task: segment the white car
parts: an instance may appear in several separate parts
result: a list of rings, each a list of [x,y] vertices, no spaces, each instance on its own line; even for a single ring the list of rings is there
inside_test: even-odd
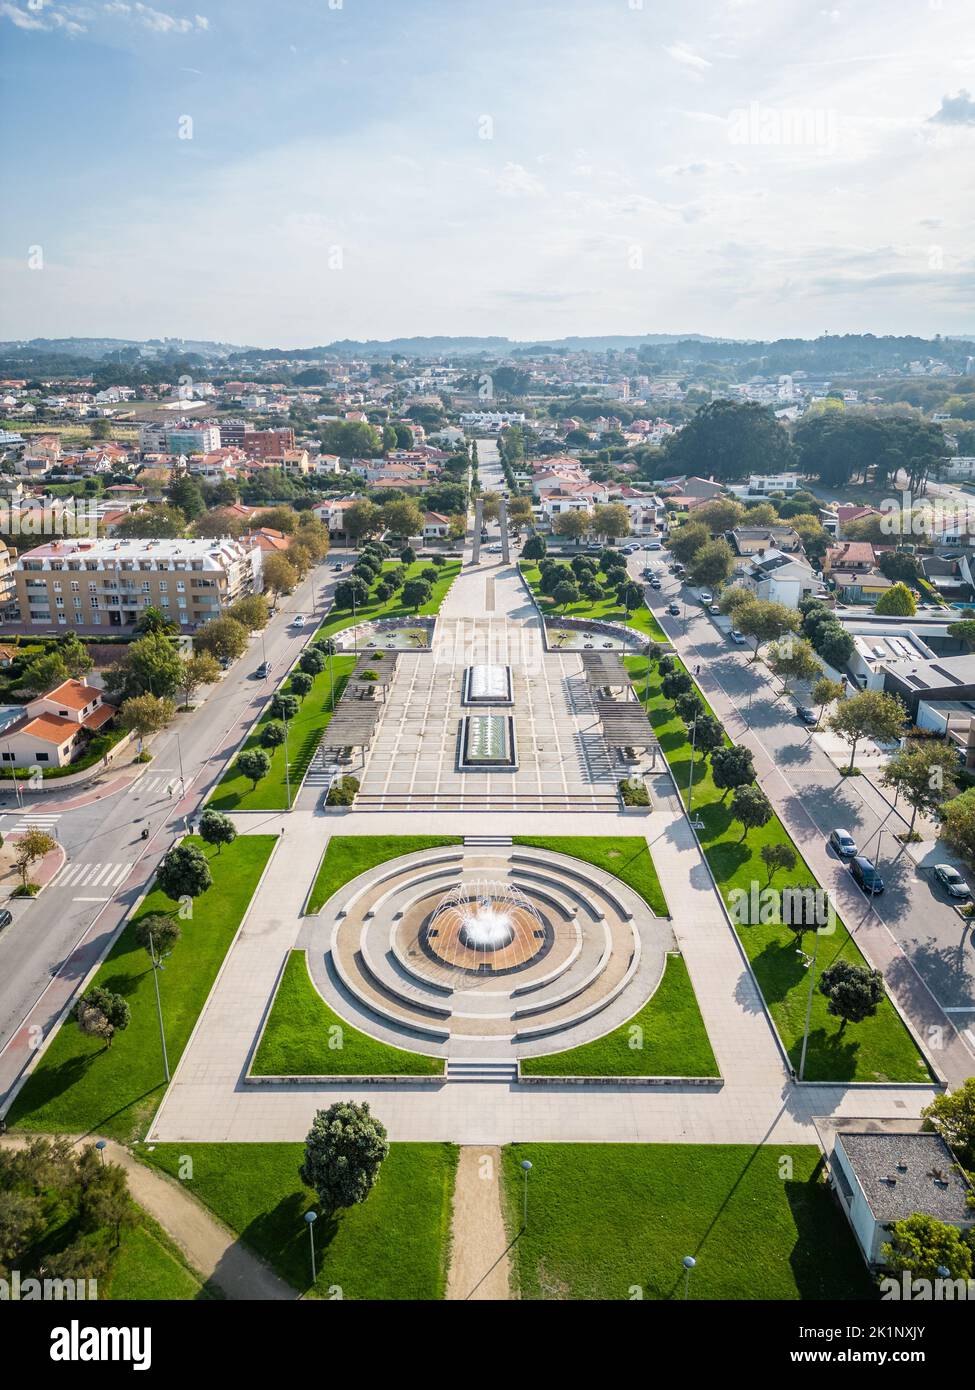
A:
[[[713,603],[713,594],[708,590],[701,590],[699,595],[701,603],[707,605]]]
[[[295,628],[302,628],[304,625],[304,617],[300,614],[296,614],[291,623],[291,626]]]
[[[737,629],[732,629],[729,634],[732,641],[738,645],[744,645],[747,640],[742,632]]]

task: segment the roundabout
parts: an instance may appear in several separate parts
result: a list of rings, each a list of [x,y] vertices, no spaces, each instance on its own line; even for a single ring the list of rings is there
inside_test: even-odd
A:
[[[456,846],[394,858],[348,881],[307,924],[303,936],[311,981],[325,1002],[357,1029],[402,1048],[444,1057],[512,1060],[559,1051],[601,1036],[630,1019],[654,993],[675,944],[670,920],[656,916],[638,893],[609,872],[569,855],[515,844],[509,847]]]

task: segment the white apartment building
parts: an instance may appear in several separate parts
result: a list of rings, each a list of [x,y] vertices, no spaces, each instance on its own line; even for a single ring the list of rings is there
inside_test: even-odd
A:
[[[799,489],[799,475],[793,471],[774,475],[750,475],[747,484],[730,485],[726,490],[737,498],[767,497],[774,493],[784,493],[787,497]]]

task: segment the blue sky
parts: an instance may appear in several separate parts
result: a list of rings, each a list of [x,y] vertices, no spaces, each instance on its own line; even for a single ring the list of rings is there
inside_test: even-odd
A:
[[[813,0],[685,0],[667,7],[654,0],[491,0],[193,0],[198,5],[0,0],[0,107],[4,209],[0,224],[0,336],[190,336],[260,344],[309,345],[334,339],[446,333],[549,337],[572,333],[704,332],[738,336],[814,335],[823,331],[975,333],[975,32],[967,0],[867,0],[820,6]]]

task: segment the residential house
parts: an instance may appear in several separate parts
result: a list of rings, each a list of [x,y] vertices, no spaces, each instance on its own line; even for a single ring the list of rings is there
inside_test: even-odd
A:
[[[764,556],[770,549],[793,554],[801,553],[802,545],[798,532],[786,525],[775,526],[754,527],[742,526],[726,533],[725,538],[737,556],[742,557]]]
[[[450,530],[450,518],[434,511],[425,511],[423,525],[423,542],[448,539]]]
[[[856,604],[866,603],[873,604],[892,587],[892,583],[876,568],[874,547],[867,541],[847,541],[829,547],[824,558],[823,567],[824,578],[833,586],[842,602]]]
[[[736,582],[752,590],[759,599],[778,603],[796,610],[802,599],[810,595],[825,594],[825,588],[806,559],[802,556],[771,549],[758,555],[743,566],[736,577]]]
[[[26,703],[23,721],[4,729],[0,746],[0,762],[17,767],[28,767],[35,764],[64,767],[78,757],[92,736],[112,720],[117,712],[115,706],[104,703],[102,691],[79,680],[69,679],[51,691]]]

